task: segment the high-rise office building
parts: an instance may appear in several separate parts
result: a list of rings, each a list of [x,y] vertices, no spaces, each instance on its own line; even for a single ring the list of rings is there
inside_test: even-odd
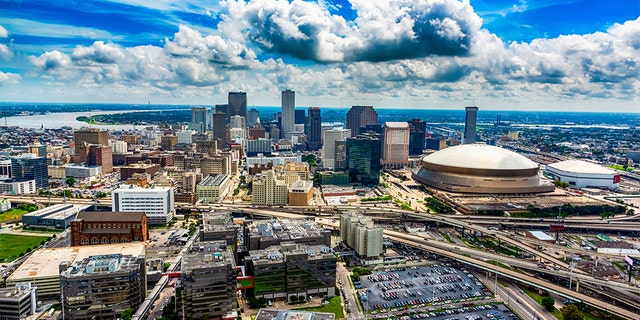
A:
[[[309,150],[318,150],[321,146],[322,136],[322,132],[321,128],[322,122],[320,108],[316,107],[310,107],[308,110],[308,127],[307,131]]]
[[[425,146],[426,122],[420,119],[412,119],[409,123],[410,128],[409,145],[409,155],[422,155]]]
[[[322,151],[322,161],[323,167],[331,169],[335,168],[335,155],[336,141],[342,141],[346,138],[351,136],[351,130],[347,129],[336,129],[332,130],[328,130],[324,132],[324,143]]]
[[[109,145],[108,138],[108,134],[106,130],[104,130],[93,128],[81,128],[81,129],[74,131],[74,137],[75,153],[77,154],[81,153],[79,148],[83,146],[85,142],[88,144],[98,144],[107,146]]]
[[[226,125],[228,121],[226,119],[226,113],[222,113],[217,111],[212,114],[213,130],[213,139],[219,141],[217,146],[221,149],[226,148],[228,143],[227,132],[227,127]]]
[[[62,306],[65,319],[114,319],[119,318],[122,312],[127,308],[136,310],[146,298],[146,268],[144,255],[136,256],[116,254],[93,255],[70,265],[66,261],[61,263],[59,267],[60,271],[60,285],[62,293]]]
[[[478,107],[474,106],[470,106],[465,108],[466,115],[465,120],[465,126],[463,140],[463,144],[471,144],[475,143],[476,139],[476,126]]]
[[[182,298],[184,305],[185,319],[230,319],[237,318],[237,300],[236,295],[237,271],[233,252],[224,240],[218,241],[195,242],[183,257],[181,274]]]
[[[352,106],[350,110],[347,112],[346,119],[346,128],[351,130],[351,137],[357,136],[361,128],[367,125],[373,125],[378,123],[378,115],[373,106]]]
[[[229,106],[228,104],[216,104],[214,108],[214,112],[212,113],[221,113],[225,114],[225,124],[228,124],[230,119]]]
[[[406,122],[386,122],[384,127],[383,160],[383,166],[386,168],[402,168],[408,164],[409,146],[409,124]]]
[[[245,117],[235,115],[230,117],[229,127],[232,128],[246,129],[247,126],[246,119]]]
[[[207,109],[204,107],[192,107],[191,110],[191,122],[197,129],[198,127],[198,132],[203,132],[206,130],[207,122]]]
[[[300,110],[295,110],[295,124],[307,124],[307,121],[306,110],[302,109],[298,109]]]
[[[35,180],[35,185],[37,189],[49,189],[48,180],[48,167],[47,158],[43,157],[37,157],[33,154],[29,153],[25,153],[20,156],[15,158],[11,158],[11,176],[14,180],[18,181]]]
[[[263,171],[262,175],[256,175],[253,181],[252,190],[253,197],[252,200],[252,204],[257,205],[288,205],[288,186],[284,180],[278,180],[274,171],[272,170],[267,171]]]
[[[281,129],[284,134],[285,139],[290,139],[291,132],[294,132],[295,116],[295,91],[290,90],[286,90],[282,91],[281,102],[281,110],[282,114],[281,123]]]
[[[251,108],[251,109],[247,111],[247,124],[249,127],[253,127],[258,121],[259,117],[259,112],[257,109],[253,108]]]
[[[380,139],[372,135],[361,135],[356,138],[346,138],[346,166],[349,173],[349,179],[351,183],[360,183],[366,185],[378,185],[381,168],[381,146]]]
[[[247,116],[247,96],[245,92],[229,92],[228,97],[228,108],[227,113],[229,118],[234,115],[237,115],[245,117]]]

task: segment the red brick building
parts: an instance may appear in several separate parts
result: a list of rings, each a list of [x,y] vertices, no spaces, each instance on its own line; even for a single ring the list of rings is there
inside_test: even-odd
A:
[[[140,212],[79,212],[75,220],[71,221],[71,246],[79,246],[101,244],[126,243],[130,242],[147,241],[149,238],[147,214]]]

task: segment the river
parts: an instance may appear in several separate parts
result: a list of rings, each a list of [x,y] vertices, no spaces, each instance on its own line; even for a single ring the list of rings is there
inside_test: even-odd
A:
[[[132,111],[130,110],[124,110],[120,111],[99,111],[90,113],[86,112],[53,113],[42,115],[6,117],[6,124],[9,126],[16,126],[26,128],[38,128],[43,127],[46,129],[54,129],[66,126],[76,129],[84,127],[102,128],[108,130],[127,130],[134,129],[134,125],[90,125],[85,122],[77,121],[76,118],[80,116],[92,116],[104,114],[111,114]],[[2,119],[2,125],[4,125],[4,119]],[[139,129],[142,126],[138,126]]]

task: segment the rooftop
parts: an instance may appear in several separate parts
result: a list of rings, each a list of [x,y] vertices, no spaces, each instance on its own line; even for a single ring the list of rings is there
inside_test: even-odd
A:
[[[422,161],[426,162],[449,167],[457,167],[475,169],[519,170],[522,169],[533,169],[538,168],[538,164],[519,154],[503,148],[482,144],[467,144],[450,147],[440,150],[424,157]]]
[[[13,273],[7,280],[10,281],[20,279],[39,278],[59,277],[59,266],[61,262],[66,262],[70,265],[75,262],[91,256],[95,256],[107,254],[116,254],[136,256],[145,255],[145,247],[144,243],[128,243],[124,244],[114,244],[96,245],[73,247],[38,249],[32,253],[22,265],[16,269]]]
[[[40,217],[46,217],[50,219],[63,219],[71,215],[76,215],[80,211],[84,210],[90,206],[87,205],[61,204],[56,204],[51,206],[28,213],[23,215],[29,217],[33,216]]]
[[[202,186],[219,186],[230,176],[223,174],[219,174],[215,175],[211,175],[205,178],[199,185]]]
[[[302,311],[279,309],[261,309],[255,319],[256,320],[334,320],[336,315],[332,313],[314,312]]]
[[[77,215],[76,219],[81,219],[87,222],[98,222],[119,221],[123,221],[140,222],[145,214],[144,212],[81,212]]]
[[[385,126],[391,128],[398,128],[400,129],[409,128],[409,126],[408,122],[385,122]]]
[[[564,161],[558,162],[547,165],[549,167],[564,171],[576,173],[604,174],[614,175],[615,171],[612,170],[598,164],[581,160],[568,160]]]
[[[555,241],[555,238],[542,231],[529,231],[529,233],[537,239],[539,240],[546,241]]]
[[[210,267],[221,267],[228,266],[235,269],[235,262],[233,254],[225,241],[207,241],[205,242],[194,242],[187,253],[183,256],[182,265],[182,271],[185,272],[195,269]]]

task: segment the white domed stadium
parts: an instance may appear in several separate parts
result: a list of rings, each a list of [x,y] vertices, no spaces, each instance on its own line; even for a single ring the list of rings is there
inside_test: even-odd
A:
[[[583,187],[605,188],[613,190],[619,187],[621,179],[619,174],[615,171],[597,164],[581,160],[567,160],[547,165],[545,171],[545,175],[550,177],[551,179],[569,183],[569,186],[585,188]]]
[[[506,194],[539,193],[554,191],[554,187],[552,183],[541,180],[538,174],[540,166],[527,158],[514,152],[498,147],[481,144],[465,144],[444,149],[422,158],[420,169],[413,172],[413,179],[428,186],[452,192],[488,194]]]

